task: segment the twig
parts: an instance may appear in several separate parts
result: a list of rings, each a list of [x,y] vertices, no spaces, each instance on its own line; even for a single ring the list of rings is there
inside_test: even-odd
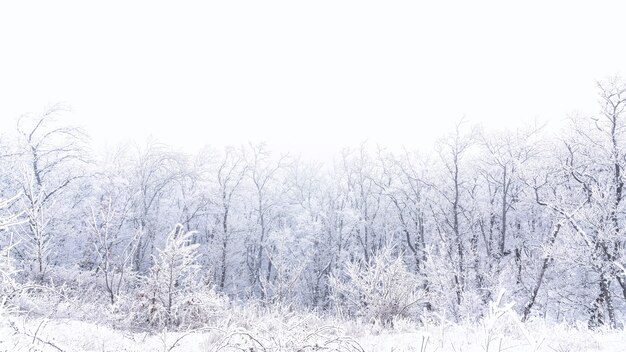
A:
[[[46,344],[52,347],[61,352],[65,352],[66,351],[56,345],[49,341],[46,341],[40,338],[35,335],[32,335],[24,331],[24,332],[20,331],[15,325],[13,322],[10,322],[10,325],[16,333],[25,335],[25,336],[33,338],[33,341],[38,341],[42,343]]]

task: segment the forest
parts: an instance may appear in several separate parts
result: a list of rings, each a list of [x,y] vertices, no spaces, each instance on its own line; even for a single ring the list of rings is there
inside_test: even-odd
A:
[[[163,350],[174,350],[190,332],[207,333],[202,350],[369,350],[348,336],[357,330],[403,331],[412,326],[419,328],[454,326],[509,326],[498,334],[519,333],[528,350],[542,350],[541,341],[529,336],[532,324],[576,327],[591,334],[623,331],[626,314],[626,193],[626,80],[616,77],[597,82],[598,113],[591,116],[568,116],[564,128],[552,133],[539,124],[513,130],[491,131],[462,120],[429,151],[394,151],[367,143],[342,150],[330,163],[316,163],[294,155],[275,153],[264,144],[204,148],[192,154],[153,140],[95,151],[84,128],[63,122],[70,111],[61,104],[17,118],[14,130],[1,131],[0,154],[0,349],[72,350],[46,331],[45,326],[57,323],[69,332],[77,322],[145,336],[162,336]],[[267,318],[285,322],[274,334],[301,329],[309,332],[289,339],[271,339],[272,329],[258,330]],[[490,329],[478,350],[499,351],[494,335]],[[433,337],[414,342],[415,351],[435,351]],[[323,329],[336,323],[347,327],[341,333]],[[81,347],[87,350],[113,350],[104,346]],[[440,350],[454,350],[442,340]],[[509,324],[495,322],[506,315]]]

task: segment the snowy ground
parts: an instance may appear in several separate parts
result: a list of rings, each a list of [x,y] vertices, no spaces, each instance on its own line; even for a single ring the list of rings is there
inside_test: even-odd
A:
[[[539,322],[522,326],[508,321],[500,321],[495,324],[484,324],[459,326],[450,324],[418,327],[409,322],[398,322],[393,329],[352,322],[331,324],[314,316],[271,316],[243,323],[227,318],[217,326],[202,331],[176,332],[164,332],[154,335],[143,333],[130,333],[113,329],[106,326],[72,320],[25,319],[21,317],[5,315],[0,323],[0,351],[212,351],[418,351],[423,352],[446,351],[466,352],[481,351],[555,351],[559,352],[590,351],[626,351],[626,331],[598,332],[590,331],[583,327],[568,327],[561,325],[547,327]]]

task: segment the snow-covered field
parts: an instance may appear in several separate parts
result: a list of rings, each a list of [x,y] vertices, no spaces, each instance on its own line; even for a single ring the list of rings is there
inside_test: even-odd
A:
[[[510,319],[500,319],[494,324],[487,323],[458,325],[452,324],[438,324],[417,326],[413,323],[398,321],[393,328],[384,328],[376,325],[353,322],[337,322],[322,319],[313,315],[273,315],[246,321],[238,321],[232,317],[226,317],[214,327],[184,332],[173,332],[163,331],[157,334],[133,333],[118,330],[102,325],[71,320],[50,320],[39,318],[26,319],[18,316],[4,316],[0,331],[0,351],[220,351],[418,351],[423,352],[446,351],[466,352],[481,351],[555,351],[559,352],[608,351],[626,351],[626,331],[591,331],[583,326],[548,325],[538,321],[521,326]]]

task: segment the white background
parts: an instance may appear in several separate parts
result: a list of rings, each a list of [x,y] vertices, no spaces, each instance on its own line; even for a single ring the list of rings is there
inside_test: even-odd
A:
[[[595,114],[597,110],[595,81],[624,71],[626,60],[624,15],[626,6],[617,1],[200,1],[73,1],[5,1],[0,4],[0,127],[12,129],[14,118],[25,112],[40,112],[47,106],[61,101],[73,107],[72,117],[86,126],[97,144],[127,139],[144,140],[148,135],[189,150],[206,144],[219,145],[265,140],[275,149],[321,155],[364,140],[394,147],[403,144],[410,148],[428,146],[462,117],[496,129],[537,119],[554,125],[571,113]]]

